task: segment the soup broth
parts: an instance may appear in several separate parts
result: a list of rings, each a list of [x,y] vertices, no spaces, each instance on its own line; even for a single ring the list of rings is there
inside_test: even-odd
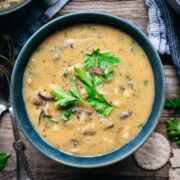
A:
[[[9,9],[16,6],[25,1],[26,0],[0,0],[0,11],[4,10]]]
[[[42,42],[30,58],[24,74],[23,85],[23,97],[28,115],[31,122],[38,134],[46,141],[53,146],[65,152],[82,156],[103,154],[111,151],[124,145],[135,137],[143,127],[147,120],[151,111],[154,99],[154,79],[151,66],[145,53],[135,40],[134,40],[127,34],[115,28],[109,26],[98,24],[80,24],[57,31]],[[111,52],[111,56],[115,57],[120,62],[113,65],[113,72],[99,85],[95,88],[98,93],[102,95],[106,101],[105,103],[110,109],[106,115],[103,115],[102,112],[97,110],[102,103],[98,104],[98,94],[96,101],[87,101],[88,94],[82,81],[75,73],[74,67],[82,69],[88,57],[95,57],[97,64],[98,52],[98,48],[100,53]],[[83,102],[75,102],[65,106],[57,108],[52,91],[59,87],[65,92],[71,91],[72,81],[72,76],[77,87],[79,95]],[[85,69],[91,77],[105,77],[105,73],[104,69],[96,66]],[[95,103],[95,107],[92,106],[93,102]],[[72,108],[75,109],[73,113]],[[93,56],[93,50],[95,55]],[[85,81],[88,79],[85,77]]]

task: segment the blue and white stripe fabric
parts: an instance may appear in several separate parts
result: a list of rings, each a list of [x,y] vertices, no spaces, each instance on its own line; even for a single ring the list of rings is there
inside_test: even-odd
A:
[[[173,12],[173,11],[169,6],[166,0],[145,0],[147,7],[148,7],[149,21],[148,30],[147,28],[149,38],[155,47],[157,51],[161,54],[171,54],[174,66],[175,66],[178,72],[179,78],[180,76],[180,26],[179,28],[180,20],[180,16],[179,16]]]
[[[161,54],[170,54],[169,47],[167,40],[166,28],[163,17],[162,19],[162,15],[161,12],[155,0],[146,0],[146,4],[148,8],[149,22],[149,24],[147,30],[149,38],[155,47],[157,51]]]

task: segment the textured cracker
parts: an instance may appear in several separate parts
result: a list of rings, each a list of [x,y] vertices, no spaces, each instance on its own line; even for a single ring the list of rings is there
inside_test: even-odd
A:
[[[141,168],[148,170],[156,170],[162,167],[168,162],[170,156],[171,148],[170,150],[170,145],[167,139],[162,135],[158,133],[153,133],[147,141],[134,153],[134,156],[137,163]]]
[[[180,168],[174,168],[176,169],[170,168],[169,171],[169,180],[180,180]]]
[[[170,158],[171,167],[172,166],[173,168],[180,167],[180,149],[174,149],[172,150],[173,156],[174,157]]]

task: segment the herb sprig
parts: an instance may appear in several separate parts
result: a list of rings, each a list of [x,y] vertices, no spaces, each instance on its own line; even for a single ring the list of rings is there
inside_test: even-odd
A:
[[[175,98],[173,99],[167,100],[165,103],[165,107],[167,108],[176,110],[179,114],[180,112],[180,98]]]
[[[86,104],[80,97],[80,96],[77,89],[76,84],[73,78],[71,80],[71,87],[70,92],[66,92],[61,88],[60,87],[55,89],[51,91],[51,94],[55,97],[56,103],[58,108],[66,106],[72,103],[78,102],[82,102],[82,103]]]
[[[87,69],[88,69],[95,66],[96,64],[96,59],[97,57],[97,61],[98,67],[106,69],[105,68],[108,66],[116,65],[120,63],[120,60],[111,53],[109,52],[100,53],[100,49],[93,50],[93,53],[89,54],[86,54],[84,57],[85,61],[84,62],[84,67],[82,68]]]
[[[12,155],[10,153],[0,153],[0,171],[2,171],[5,166],[6,162],[7,164],[8,158]]]
[[[166,125],[168,133],[168,137],[173,141],[176,141],[179,146],[180,144],[180,120],[176,118],[173,119],[175,120],[166,120]]]

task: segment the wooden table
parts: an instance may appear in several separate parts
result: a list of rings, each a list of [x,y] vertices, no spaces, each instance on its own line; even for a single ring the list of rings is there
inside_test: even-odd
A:
[[[26,145],[26,150],[25,152],[29,162],[31,170],[33,174],[35,180],[58,179],[74,179],[78,175],[82,176],[77,178],[82,180],[91,179],[97,177],[99,179],[103,179],[106,177],[110,177],[107,179],[129,179],[133,180],[135,179],[139,180],[143,179],[150,180],[156,179],[161,180],[168,179],[168,175],[169,163],[161,169],[156,171],[145,171],[138,167],[134,161],[133,156],[131,156],[119,163],[107,167],[94,169],[81,169],[69,167],[66,166],[49,159],[43,155],[37,150],[25,139],[24,135],[20,131],[21,136],[24,141]],[[147,33],[146,31],[148,23],[148,18],[147,9],[145,5],[144,0],[99,0],[73,0],[65,6],[59,13],[58,16],[81,11],[96,11],[108,13],[118,16],[132,23],[142,30],[146,35]],[[16,175],[16,162],[15,153],[12,147],[13,137],[9,114],[5,114],[4,118],[0,122],[0,152],[8,152],[12,153],[12,157],[9,160],[4,170],[0,174],[0,180],[10,180],[15,179]],[[167,98],[171,98],[179,96],[180,90],[180,86],[178,77],[176,72],[172,64],[171,57],[169,56],[161,56],[164,67],[166,79],[166,94]],[[172,119],[177,115],[164,109],[160,121],[155,131],[163,134],[167,137],[164,121],[167,119]],[[171,147],[176,147],[176,143],[171,143]],[[115,177],[115,175],[119,175],[119,178]],[[108,175],[114,175],[111,177]]]

